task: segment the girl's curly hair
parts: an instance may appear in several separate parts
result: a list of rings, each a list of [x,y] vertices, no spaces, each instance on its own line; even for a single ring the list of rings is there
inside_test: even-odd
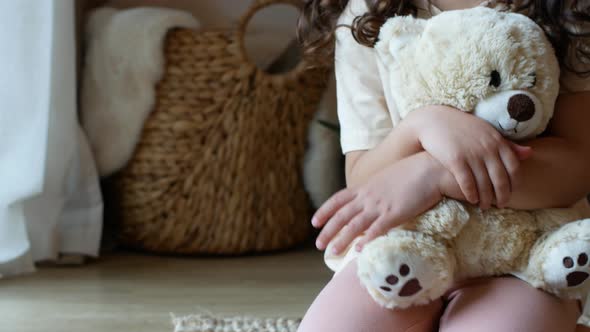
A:
[[[515,11],[522,12],[526,14],[543,28],[554,48],[561,64],[566,69],[583,77],[590,76],[590,1],[584,0],[522,0],[515,6],[512,0],[503,1],[515,7]],[[298,23],[298,36],[304,51],[304,56],[311,59],[318,64],[332,61],[334,49],[334,32],[338,18],[348,4],[349,0],[307,0]],[[388,18],[399,15],[409,15],[416,16],[418,8],[409,0],[365,0],[369,9],[364,15],[356,17],[349,28],[356,41],[365,46],[373,47],[377,40],[380,28]]]

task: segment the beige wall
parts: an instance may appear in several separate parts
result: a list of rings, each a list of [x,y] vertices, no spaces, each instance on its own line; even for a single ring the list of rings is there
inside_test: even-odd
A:
[[[182,9],[191,12],[206,27],[224,27],[236,22],[240,15],[245,12],[253,0],[109,0],[105,2],[109,5],[124,8],[142,5],[161,6]],[[264,24],[274,28],[286,26],[285,22],[294,21],[297,15],[295,11],[289,8],[281,8],[278,7],[273,9],[272,15],[267,15],[263,14],[260,18]]]
[[[78,46],[80,56],[83,43],[81,36],[84,18],[91,9],[103,5],[121,8],[127,8],[141,6],[155,6],[175,8],[191,12],[200,22],[204,28],[218,28],[235,26],[241,16],[248,8],[254,0],[77,0]],[[247,39],[247,47],[251,53],[258,49],[264,49],[257,52],[280,54],[288,47],[295,36],[294,28],[298,15],[297,10],[288,6],[281,5],[272,8],[272,11],[263,11],[255,17],[248,31],[253,37]],[[77,67],[80,68],[80,60]],[[263,65],[264,61],[258,64]]]

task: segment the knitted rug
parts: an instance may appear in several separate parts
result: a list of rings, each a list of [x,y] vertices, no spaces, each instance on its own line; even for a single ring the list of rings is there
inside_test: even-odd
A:
[[[296,332],[301,319],[292,319],[283,317],[277,318],[263,318],[247,316],[219,317],[207,313],[180,317],[173,317],[174,332]]]

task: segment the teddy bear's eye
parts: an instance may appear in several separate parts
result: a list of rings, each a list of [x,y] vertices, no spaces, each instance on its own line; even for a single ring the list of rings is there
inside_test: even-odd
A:
[[[491,77],[491,79],[489,85],[497,88],[498,87],[500,86],[501,82],[501,78],[500,74],[497,70],[493,70],[490,75]]]

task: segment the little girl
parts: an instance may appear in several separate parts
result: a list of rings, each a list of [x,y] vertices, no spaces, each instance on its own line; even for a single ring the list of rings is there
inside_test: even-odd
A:
[[[590,7],[588,1],[547,0],[497,1],[465,0],[412,1],[406,0],[309,0],[306,6],[300,30],[307,55],[329,60],[334,50],[342,149],[346,156],[347,188],[332,197],[316,213],[311,221],[315,227],[324,227],[315,244],[320,249],[331,248],[336,254],[351,250],[361,250],[364,244],[400,224],[415,217],[437,203],[445,196],[478,204],[484,209],[492,206],[528,209],[570,206],[590,192],[590,135],[587,130],[590,119],[590,79],[584,80],[584,74],[590,74],[590,37],[579,32],[590,24]],[[386,69],[372,47],[385,20],[396,15],[411,15],[426,18],[440,11],[469,8],[484,5],[526,13],[544,28],[555,49],[562,66],[562,90],[550,128],[542,137],[526,142],[526,146],[514,144],[502,138],[494,128],[476,117],[443,105],[432,105],[412,113],[401,122],[391,95],[381,84]],[[578,302],[562,300],[536,289],[513,277],[484,278],[460,282],[441,299],[428,305],[401,310],[388,310],[376,304],[361,285],[356,275],[356,263],[353,259],[346,268],[332,278],[310,307],[299,328],[299,332],[397,332],[401,331],[490,332],[557,332],[590,331],[575,324],[581,311]],[[361,234],[363,238],[355,248],[349,248],[350,243]]]

